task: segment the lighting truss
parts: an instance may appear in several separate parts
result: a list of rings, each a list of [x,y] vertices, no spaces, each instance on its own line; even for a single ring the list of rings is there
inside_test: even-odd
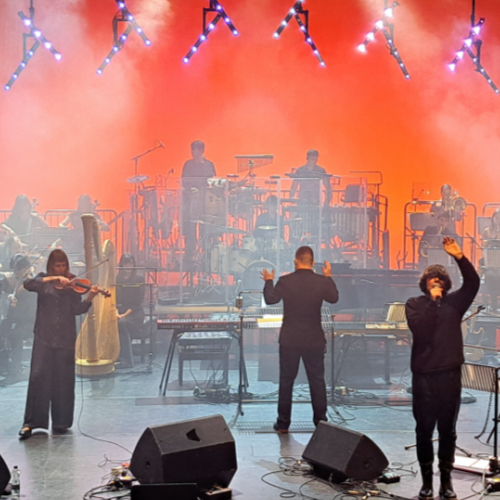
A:
[[[30,33],[23,33],[23,58],[9,80],[4,89],[8,91],[17,80],[20,74],[34,55],[39,46],[41,45],[51,52],[54,57],[58,61],[62,59],[62,55],[55,49],[50,41],[43,35],[41,30],[34,25],[34,11],[33,0],[30,1],[29,17],[25,15],[21,10],[18,14],[24,25],[30,29]],[[28,51],[27,47],[27,42],[28,38],[34,38],[34,43]]]
[[[324,67],[326,65],[313,40],[309,33],[309,11],[303,9],[303,4],[304,0],[297,0],[281,23],[277,30],[272,34],[275,39],[279,38],[282,32],[294,17],[297,22],[300,29],[304,34],[306,42],[310,45],[314,55],[318,58],[320,65]],[[301,16],[305,17],[303,22]]]
[[[471,27],[467,38],[463,41],[461,48],[457,51],[453,60],[448,66],[450,70],[454,72],[459,61],[463,59],[464,55],[467,54],[471,59],[476,68],[475,70],[483,76],[494,92],[498,94],[500,91],[491,78],[485,70],[481,63],[481,57],[482,41],[479,37],[486,18],[480,18],[476,24],[475,11],[475,0],[472,1]]]
[[[183,59],[183,63],[188,63],[193,55],[197,52],[202,43],[206,41],[209,35],[215,28],[218,23],[222,18],[234,36],[238,36],[239,32],[238,31],[222,6],[217,0],[210,0],[209,8],[203,8],[203,30],[197,41],[196,41],[187,54]],[[216,13],[216,14],[212,21],[207,24],[207,17],[209,13]]]
[[[390,21],[394,16],[394,9],[399,6],[399,2],[395,1],[389,7],[388,0],[384,0],[384,6],[383,17],[375,22],[374,27],[366,36],[364,41],[356,48],[362,53],[367,53],[367,47],[369,43],[374,42],[377,32],[381,32],[385,39],[391,56],[395,58],[402,72],[407,80],[410,79],[410,75],[406,67],[394,42],[394,23]]]
[[[124,0],[115,0],[120,10],[115,15],[112,22],[113,34],[113,45],[111,50],[97,70],[97,74],[101,75],[103,71],[113,58],[123,47],[133,29],[140,36],[146,46],[150,46],[151,42],[128,9]],[[120,35],[118,35],[118,25],[122,22],[128,23],[128,25],[124,32]]]

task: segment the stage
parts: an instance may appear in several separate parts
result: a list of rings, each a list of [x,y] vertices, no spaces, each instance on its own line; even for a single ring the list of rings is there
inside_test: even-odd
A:
[[[27,384],[26,380],[0,386],[1,409],[0,418],[0,451],[9,468],[18,465],[21,471],[21,496],[38,500],[63,500],[83,498],[86,492],[107,482],[111,467],[129,461],[140,436],[147,427],[218,414],[222,415],[231,428],[236,444],[238,469],[230,485],[235,499],[278,499],[285,490],[322,500],[334,497],[340,490],[303,473],[304,465],[297,464],[313,432],[312,415],[306,386],[296,385],[292,427],[289,434],[277,434],[271,430],[276,417],[276,383],[268,381],[259,381],[258,364],[250,359],[247,364],[250,385],[247,391],[254,395],[254,401],[243,403],[244,415],[237,416],[236,402],[216,402],[214,397],[203,396],[203,390],[215,372],[202,361],[186,362],[182,387],[176,378],[178,360],[174,360],[172,375],[165,397],[159,397],[159,388],[165,356],[159,352],[149,373],[147,364],[138,364],[131,370],[116,370],[113,375],[100,379],[77,379],[76,389],[77,399],[74,427],[66,435],[55,435],[50,431],[37,431],[28,441],[18,442],[17,433],[22,424]],[[329,411],[330,422],[365,434],[375,442],[387,457],[391,471],[401,475],[401,482],[393,484],[378,484],[363,490],[355,485],[347,489],[361,492],[376,488],[404,498],[416,498],[420,483],[414,448],[405,451],[405,446],[414,443],[414,423],[409,403],[411,396],[405,391],[411,380],[402,362],[395,366],[391,379],[392,385],[386,389],[356,390],[348,397],[336,396],[336,403]],[[466,391],[474,395],[476,402],[462,405],[458,426],[458,446],[473,454],[491,455],[493,449],[474,438],[483,428],[488,407],[489,393]],[[463,499],[482,491],[479,475],[454,471],[453,480],[458,497]],[[235,401],[238,379],[234,363],[229,363],[229,399]],[[437,472],[434,477],[434,487],[437,495],[439,480]],[[332,454],[342,454],[346,451],[332,446]],[[491,418],[482,440],[486,440],[491,428]],[[198,399],[194,396],[194,388],[199,386]],[[114,494],[108,494],[99,498],[112,498]]]

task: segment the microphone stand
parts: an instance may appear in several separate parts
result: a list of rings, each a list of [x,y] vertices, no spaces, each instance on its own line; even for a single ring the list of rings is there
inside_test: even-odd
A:
[[[248,393],[246,391],[249,385],[244,356],[244,322],[243,299],[243,294],[261,294],[264,292],[258,291],[240,291],[236,299],[235,307],[239,310],[239,332],[237,333],[239,352],[239,372],[238,395],[238,403],[236,413],[230,424],[231,428],[236,424],[238,417],[244,415],[243,406],[243,395]]]
[[[134,244],[131,244],[131,253],[138,257],[140,244],[139,219],[138,194],[139,196],[138,182],[134,182],[134,191],[131,197],[131,223],[130,234],[135,235]],[[134,162],[134,177],[138,177],[138,163],[140,158],[149,154],[159,148],[164,148],[164,145],[158,140],[159,144],[148,150],[130,159]]]

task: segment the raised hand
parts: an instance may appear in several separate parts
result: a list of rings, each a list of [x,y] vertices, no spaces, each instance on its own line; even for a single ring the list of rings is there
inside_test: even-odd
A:
[[[274,280],[275,274],[274,268],[270,273],[267,269],[262,269],[261,272],[261,278],[265,281],[270,280]]]
[[[443,243],[444,249],[448,254],[456,258],[457,259],[461,259],[463,256],[463,252],[461,248],[457,242],[452,238],[446,235],[443,239]]]
[[[331,265],[328,261],[324,261],[324,266],[322,267],[323,275],[329,277],[331,277]]]

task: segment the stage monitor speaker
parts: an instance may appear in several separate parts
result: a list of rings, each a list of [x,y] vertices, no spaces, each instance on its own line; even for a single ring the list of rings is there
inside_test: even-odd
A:
[[[0,456],[0,495],[7,491],[6,489],[8,485],[11,478],[10,472],[6,464],[1,455]]]
[[[377,478],[388,465],[388,461],[385,455],[373,441],[363,434],[333,425],[327,422],[319,422],[317,427],[303,454],[303,458],[313,466],[316,474],[326,479],[330,479],[334,482],[341,482],[349,477],[358,480],[371,480]]]
[[[221,415],[207,417],[168,424],[148,427],[141,436],[135,448],[130,465],[130,470],[141,484],[182,483],[197,483],[199,491],[210,489],[215,485],[223,487],[228,486],[237,469],[235,442],[226,422]]]

